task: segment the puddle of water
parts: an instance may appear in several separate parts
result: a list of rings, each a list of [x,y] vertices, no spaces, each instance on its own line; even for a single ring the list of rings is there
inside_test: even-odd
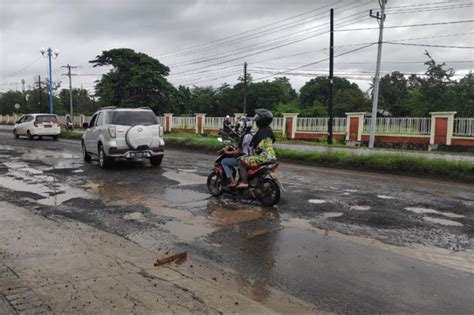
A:
[[[345,189],[346,192],[353,193],[358,192],[358,190],[356,189]]]
[[[309,203],[316,204],[321,204],[326,203],[326,200],[318,199],[312,199],[308,200]]]
[[[383,199],[394,199],[396,198],[391,196],[385,195],[377,195],[378,198]]]
[[[447,226],[463,226],[463,224],[458,222],[446,219],[437,218],[426,216],[425,216],[422,218],[426,221],[442,225]]]
[[[348,235],[335,231],[316,228],[310,224],[309,220],[297,218],[293,218],[289,220],[281,222],[282,227],[288,227],[305,229],[327,237],[333,237],[350,241],[362,245],[373,247],[391,252],[415,259],[455,269],[474,274],[474,268],[472,268],[474,261],[474,250],[457,251],[453,251],[446,249],[435,247],[431,247],[420,245],[415,245],[408,247],[404,247],[387,244],[377,240],[359,236]]]
[[[54,206],[62,203],[70,199],[80,197],[90,197],[84,190],[75,188],[62,183],[57,182],[53,176],[45,175],[41,169],[33,168],[26,163],[22,162],[13,162],[4,162],[3,164],[8,167],[8,172],[0,177],[0,185],[11,190],[25,192],[31,192],[43,197],[37,201],[37,203]]]
[[[366,211],[371,209],[371,207],[370,206],[360,205],[354,205],[350,207],[350,210],[362,211]]]
[[[323,212],[321,216],[326,219],[331,218],[339,217],[343,215],[343,213],[341,212],[325,212],[324,214]]]
[[[195,173],[198,171],[197,169],[193,168],[185,169],[187,168],[179,168],[178,171],[180,172]]]
[[[405,210],[419,214],[437,214],[442,215],[446,217],[453,218],[463,218],[466,216],[462,215],[449,212],[442,212],[432,209],[428,208],[416,207],[406,207]]]
[[[180,239],[184,241],[192,241],[196,239],[204,236],[213,232],[214,228],[204,225],[189,224],[184,222],[178,221],[167,221],[162,227]]]
[[[233,225],[246,222],[257,220],[262,218],[266,216],[266,212],[263,208],[255,207],[250,207],[240,206],[235,209],[228,207],[217,207],[213,209],[208,217],[209,222],[214,225],[218,227],[224,228]]]
[[[163,176],[164,176],[171,180],[178,182],[180,187],[181,186],[190,185],[205,184],[207,180],[208,179],[204,176],[203,176],[189,172],[183,171],[183,172],[171,170],[169,170],[165,172],[164,171]]]

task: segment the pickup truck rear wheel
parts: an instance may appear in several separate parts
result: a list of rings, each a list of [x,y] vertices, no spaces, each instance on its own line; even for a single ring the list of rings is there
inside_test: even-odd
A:
[[[162,162],[163,156],[161,155],[162,156],[150,157],[150,162],[153,167],[159,167]]]

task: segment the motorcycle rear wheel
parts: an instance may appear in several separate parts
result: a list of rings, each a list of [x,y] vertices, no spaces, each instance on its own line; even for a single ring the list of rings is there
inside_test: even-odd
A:
[[[209,174],[209,175],[207,179],[207,187],[211,195],[216,197],[221,195],[223,193],[223,189],[224,179],[222,175],[215,171],[214,171]]]
[[[264,180],[263,178],[262,188],[262,192],[258,197],[258,199],[263,206],[267,206],[269,207],[274,205],[279,201],[281,193],[280,190],[279,186],[274,180],[269,178],[265,178]]]

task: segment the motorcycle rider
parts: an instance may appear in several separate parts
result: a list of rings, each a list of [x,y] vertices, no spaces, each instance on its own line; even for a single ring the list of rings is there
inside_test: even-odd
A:
[[[73,125],[72,120],[70,115],[67,115],[66,118],[66,130],[71,130],[72,132],[73,128]]]
[[[229,181],[229,187],[233,187],[237,186],[237,180],[233,177],[232,168],[239,165],[239,157],[243,155],[246,156],[251,154],[251,144],[253,137],[250,131],[251,131],[252,125],[247,126],[246,122],[241,122],[242,130],[240,133],[241,135],[238,148],[234,150],[230,150],[226,146],[223,150],[227,157],[222,160],[221,164],[227,177]]]
[[[244,189],[249,187],[248,182],[248,169],[276,160],[276,156],[273,148],[273,144],[275,141],[275,136],[271,127],[270,124],[272,122],[273,116],[271,112],[265,109],[255,109],[256,114],[254,118],[258,128],[257,132],[253,137],[251,144],[254,151],[253,155],[244,156],[240,158],[240,162],[239,169],[241,178],[241,182],[235,187]]]
[[[223,131],[227,133],[228,134],[232,131],[231,124],[231,120],[229,115],[226,115],[226,116],[223,123]]]

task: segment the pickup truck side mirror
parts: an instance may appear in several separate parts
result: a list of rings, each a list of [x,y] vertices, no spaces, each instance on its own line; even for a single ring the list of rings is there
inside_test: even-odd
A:
[[[17,119],[16,124],[19,124],[20,122],[20,120],[18,120]]]
[[[86,122],[84,122],[82,126],[84,129],[88,129],[89,128],[89,124]]]

